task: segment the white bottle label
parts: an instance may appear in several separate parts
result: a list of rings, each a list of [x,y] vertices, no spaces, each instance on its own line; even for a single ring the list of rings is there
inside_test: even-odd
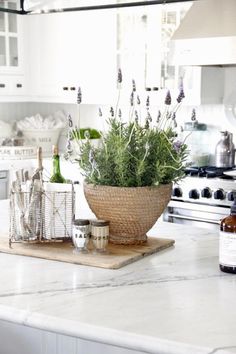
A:
[[[220,231],[219,250],[219,262],[221,265],[230,266],[236,267],[236,233],[232,233]]]

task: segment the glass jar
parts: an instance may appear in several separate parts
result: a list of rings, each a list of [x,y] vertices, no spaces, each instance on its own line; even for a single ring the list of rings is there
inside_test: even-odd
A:
[[[95,248],[95,252],[107,252],[107,248],[109,237],[109,221],[103,220],[93,220],[89,223],[91,223],[91,236],[94,248]]]
[[[75,249],[76,252],[88,252],[87,246],[89,241],[90,235],[90,224],[89,220],[85,219],[76,219],[75,221],[74,219],[73,226],[72,239]]]
[[[192,166],[201,167],[210,165],[210,153],[211,149],[210,144],[210,137],[209,133],[207,129],[207,125],[203,123],[198,123],[198,120],[193,122],[185,122],[184,128],[185,136],[187,133],[186,145],[187,143],[189,153],[187,162]]]

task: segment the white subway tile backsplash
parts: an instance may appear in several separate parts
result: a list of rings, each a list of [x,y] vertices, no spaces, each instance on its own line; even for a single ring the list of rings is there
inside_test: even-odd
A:
[[[43,116],[49,115],[61,109],[66,115],[70,114],[75,125],[83,127],[93,127],[99,129],[104,129],[105,120],[109,117],[110,106],[101,106],[103,117],[99,117],[98,111],[99,107],[98,105],[85,105],[67,104],[51,103],[29,102],[19,102],[15,103],[0,103],[0,120],[11,122],[39,113]],[[216,144],[220,138],[220,130],[228,130],[232,132],[235,144],[236,146],[236,131],[232,115],[229,120],[229,113],[227,105],[222,104],[194,106],[183,106],[177,111],[177,118],[178,124],[184,126],[184,122],[190,121],[192,109],[195,108],[198,122],[207,123],[211,149],[210,153],[214,155],[214,149]],[[63,149],[66,143],[66,129],[62,134],[60,140],[60,148]],[[128,112],[127,107],[122,107],[122,119],[125,120],[125,117],[128,117]],[[154,107],[153,111],[154,121],[156,113],[158,107]],[[153,107],[153,102],[151,102],[151,107]]]

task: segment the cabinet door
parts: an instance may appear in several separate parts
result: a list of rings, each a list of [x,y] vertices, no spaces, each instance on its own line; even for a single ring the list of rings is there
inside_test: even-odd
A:
[[[9,13],[5,13],[1,12],[0,15],[0,73],[19,73],[22,69],[23,64],[21,55],[22,53],[22,39],[21,35],[22,29],[22,17],[15,14]],[[17,4],[15,0],[4,2],[2,6],[11,9],[17,9]]]
[[[114,12],[102,12],[98,12],[85,12],[81,13],[77,12],[34,16],[30,18],[30,27],[32,35],[30,39],[31,55],[31,75],[32,93],[38,100],[66,102],[76,103],[78,85],[81,86],[83,93],[83,103],[102,103],[110,100],[112,89],[115,89],[116,66],[115,57],[115,52],[116,42],[115,38],[116,24]]]

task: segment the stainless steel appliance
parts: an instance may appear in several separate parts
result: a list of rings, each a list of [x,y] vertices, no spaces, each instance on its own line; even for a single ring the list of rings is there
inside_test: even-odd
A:
[[[221,134],[221,138],[219,142],[217,143],[215,151],[215,163],[216,167],[232,168],[234,165],[235,161],[235,148],[232,140],[233,138],[233,134],[227,131],[222,131]]]
[[[224,217],[228,215],[233,201],[233,192],[236,192],[236,181],[231,177],[224,175],[225,168],[208,167],[198,168],[192,167],[186,170],[186,176],[179,184],[175,184],[173,187],[171,200],[163,215],[163,219],[169,222],[181,224],[188,224],[194,226],[198,226],[210,229],[218,230],[220,221]]]
[[[0,200],[3,200],[8,198],[9,197],[8,194],[8,171],[4,170],[3,170],[1,171],[0,172]]]

